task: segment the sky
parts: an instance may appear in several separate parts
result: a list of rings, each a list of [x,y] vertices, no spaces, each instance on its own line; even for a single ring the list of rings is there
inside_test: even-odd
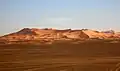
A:
[[[17,31],[23,28],[55,28],[62,29],[67,28],[78,29],[82,29],[87,28],[85,29],[103,30],[108,30],[112,29],[116,31],[120,31],[120,0],[0,0],[0,35],[2,35],[8,33]]]

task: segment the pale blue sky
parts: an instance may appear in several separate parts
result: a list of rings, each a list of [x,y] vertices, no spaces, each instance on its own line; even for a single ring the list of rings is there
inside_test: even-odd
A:
[[[102,29],[103,30],[111,29],[110,28],[114,30],[120,31],[120,0],[0,0],[0,35],[16,31],[22,28],[27,27],[38,27],[36,28],[50,27],[62,29],[63,28],[69,28],[78,29],[85,28],[98,30]]]

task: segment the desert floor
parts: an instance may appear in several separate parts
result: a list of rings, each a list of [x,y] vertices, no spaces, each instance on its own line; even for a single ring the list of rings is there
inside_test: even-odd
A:
[[[120,71],[119,69],[120,57],[120,43],[99,43],[95,42],[89,43],[84,43],[74,44],[67,42],[63,42],[65,43],[55,43],[46,45],[36,44],[12,44],[0,45],[0,71]]]

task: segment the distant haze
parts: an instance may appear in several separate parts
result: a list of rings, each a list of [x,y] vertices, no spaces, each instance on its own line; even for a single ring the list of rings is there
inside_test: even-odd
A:
[[[112,29],[116,31],[120,31],[120,0],[0,0],[0,35],[1,35],[19,30],[22,28],[26,27],[30,28],[28,27],[45,28],[43,27],[53,28],[57,28],[62,29],[66,28],[79,29],[85,28],[89,29],[102,30],[108,30]]]

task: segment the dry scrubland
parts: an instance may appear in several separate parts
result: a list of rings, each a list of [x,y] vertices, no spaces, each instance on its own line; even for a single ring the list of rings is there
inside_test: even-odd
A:
[[[68,41],[57,42],[52,44],[47,44],[43,45],[39,44],[8,44],[0,45],[0,71],[120,71],[119,69],[120,57],[120,43],[115,43],[99,42],[93,41],[81,43],[75,44],[72,43],[74,42]]]

